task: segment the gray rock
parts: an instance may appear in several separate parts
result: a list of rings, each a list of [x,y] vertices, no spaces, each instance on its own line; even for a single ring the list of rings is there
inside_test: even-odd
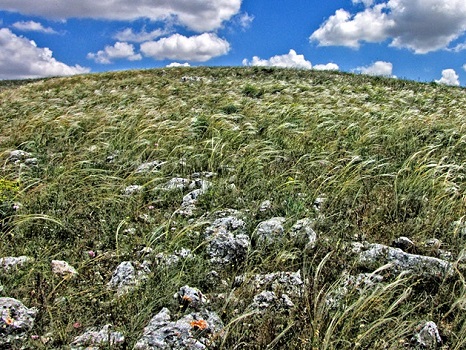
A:
[[[295,223],[291,229],[290,234],[291,238],[298,243],[302,242],[305,246],[305,250],[309,250],[315,247],[317,239],[317,235],[313,228],[313,221],[309,218],[306,218],[299,220]]]
[[[235,278],[234,285],[237,286],[245,285],[255,291],[268,290],[272,291],[278,295],[285,294],[291,297],[302,297],[304,290],[304,283],[300,276],[300,270],[296,272],[277,272],[266,274],[258,274],[251,276],[242,275]]]
[[[417,328],[415,333],[412,339],[412,341],[416,343],[416,345],[428,349],[433,349],[437,347],[437,345],[441,344],[442,342],[437,326],[433,321],[429,321],[424,323]]]
[[[272,207],[272,202],[270,200],[266,200],[264,201],[260,204],[259,211],[261,212],[265,212],[271,209]]]
[[[124,343],[125,339],[121,332],[115,332],[111,330],[112,325],[108,324],[99,329],[95,328],[89,328],[86,332],[79,336],[74,338],[73,342],[69,345],[71,350],[78,350],[99,349],[102,347],[108,348],[109,347],[115,348],[117,346]]]
[[[18,257],[8,257],[0,258],[0,268],[7,272],[13,269],[20,269],[24,267],[24,265],[31,263],[34,260],[30,257],[24,256],[20,256]]]
[[[282,294],[279,298],[274,291],[264,291],[254,296],[253,301],[250,307],[253,309],[256,309],[260,311],[270,310],[281,311],[288,310],[294,307],[294,303],[291,300],[287,294]]]
[[[64,277],[73,277],[77,275],[78,273],[75,268],[65,261],[57,260],[52,260],[51,263],[51,268],[53,273]]]
[[[155,257],[156,260],[158,265],[168,267],[176,264],[183,260],[190,259],[192,259],[194,256],[191,251],[191,250],[183,248],[179,249],[181,250],[176,251],[172,254],[158,253]]]
[[[150,273],[149,263],[145,261],[141,264],[135,262],[125,261],[119,264],[107,285],[109,289],[113,289],[117,291],[117,295],[119,296],[128,292],[139,285],[141,281],[147,278],[148,273]]]
[[[191,182],[189,179],[177,177],[175,178],[173,178],[166,183],[162,188],[168,190],[173,190],[177,189],[180,190],[184,190],[188,188]]]
[[[9,162],[15,163],[23,161],[28,158],[32,157],[31,153],[21,150],[14,150],[10,152],[8,160],[9,160]]]
[[[0,346],[6,346],[6,345],[16,341],[21,341],[25,339],[28,332],[32,329],[37,311],[35,308],[28,308],[19,301],[13,298],[1,297],[0,300]]]
[[[205,233],[208,242],[207,247],[207,252],[211,258],[211,262],[215,264],[225,265],[230,264],[235,264],[243,262],[246,258],[250,244],[250,238],[245,234],[246,230],[246,223],[241,219],[235,216],[229,216],[216,219],[210,226],[206,228]]]
[[[340,279],[340,284],[334,289],[330,291],[326,296],[325,301],[328,306],[333,309],[342,306],[344,300],[347,295],[353,291],[356,291],[360,294],[364,293],[375,288],[380,285],[383,280],[383,276],[377,274],[371,273],[363,273],[356,275],[350,275],[347,273],[345,271]]]
[[[196,204],[199,196],[200,196],[205,193],[206,190],[202,189],[195,189],[184,196],[182,202],[181,207],[177,212],[181,215],[187,217],[193,216],[196,208]]]
[[[255,236],[257,240],[257,244],[262,245],[269,245],[281,241],[284,237],[284,229],[283,225],[285,222],[285,218],[281,217],[275,217],[268,220],[260,222],[256,229]]]
[[[186,308],[192,308],[196,310],[200,310],[209,301],[202,293],[199,289],[190,287],[186,285],[181,287],[179,291],[174,296],[178,301],[181,307]]]
[[[139,193],[143,190],[143,186],[137,185],[129,185],[131,186],[127,186],[123,191],[123,193],[126,197],[127,196],[133,195]]]
[[[313,206],[316,211],[320,211],[321,210],[323,205],[327,200],[327,199],[328,198],[320,196],[322,197],[317,197],[314,201]]]
[[[136,173],[148,173],[157,171],[165,162],[159,161],[156,160],[156,161],[147,162],[140,165],[138,167],[136,170]]]
[[[38,164],[38,159],[36,158],[26,158],[24,162],[27,166],[37,166]]]
[[[199,189],[200,189],[205,192],[206,191],[212,186],[212,183],[209,181],[201,179],[196,179],[191,182],[190,183],[188,187],[190,190]]]
[[[373,268],[375,264],[379,266],[387,264],[391,264],[391,270],[396,273],[407,272],[426,277],[437,277],[441,278],[453,276],[454,270],[452,264],[444,260],[432,257],[407,253],[398,248],[394,248],[379,244],[365,244],[357,248],[360,250],[358,260],[361,265],[369,268]]]
[[[168,308],[163,308],[158,314],[154,316],[144,330],[143,334],[134,347],[135,350],[164,349],[168,350],[177,349],[201,350],[213,348],[215,340],[219,339],[218,334],[220,334],[224,326],[221,320],[217,314],[206,310],[199,312],[189,314],[175,321],[171,321],[171,316]]]
[[[410,238],[403,236],[401,236],[399,237],[393,241],[393,246],[397,248],[399,248],[406,252],[413,252],[413,251],[415,248],[415,243],[409,239]]]

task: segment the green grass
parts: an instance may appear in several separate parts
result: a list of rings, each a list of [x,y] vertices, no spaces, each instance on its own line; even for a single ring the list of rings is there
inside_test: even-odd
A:
[[[246,264],[220,272],[226,283],[207,291],[212,294],[224,293],[237,298],[219,299],[212,304],[227,326],[222,348],[396,349],[409,340],[421,320],[435,320],[448,349],[462,349],[466,334],[464,310],[466,292],[461,265],[455,278],[430,289],[429,282],[403,276],[364,294],[348,294],[346,310],[330,310],[325,303],[325,296],[338,286],[342,270],[359,273],[348,253],[348,242],[360,239],[389,245],[395,237],[406,236],[419,243],[435,236],[456,257],[465,246],[466,184],[466,94],[464,89],[409,81],[330,72],[260,68],[183,68],[107,73],[23,82],[3,82],[0,87],[0,203],[4,208],[14,202],[23,204],[18,211],[4,210],[1,215],[0,256],[30,255],[36,261],[27,269],[10,274],[0,273],[1,295],[13,297],[39,310],[33,333],[51,337],[48,344],[29,343],[29,347],[56,348],[68,344],[83,330],[72,328],[76,321],[85,327],[110,323],[124,334],[131,349],[150,318],[164,306],[176,309],[172,295],[184,284],[200,287],[207,272],[218,267],[209,265],[201,232],[206,225],[206,213],[231,208],[244,212],[250,236],[260,221],[273,216],[285,216],[287,228],[303,217],[315,219],[319,241],[311,255],[292,244],[275,246],[265,253],[253,245]],[[305,295],[288,315],[250,313],[247,307],[254,296],[242,288],[231,289],[236,274],[299,270],[306,278]],[[137,250],[149,246],[157,252],[172,252],[183,247],[194,250],[195,259],[175,268],[155,268],[147,282],[129,295],[117,299],[105,288],[114,269],[122,260],[137,260]],[[216,172],[212,187],[200,199],[193,221],[173,214],[182,202],[182,191],[165,192],[156,189],[174,177],[186,177],[202,171]],[[78,269],[79,278],[65,281],[50,272],[51,259],[64,259]],[[35,168],[8,163],[10,150],[26,150],[39,160]],[[159,171],[147,174],[135,172],[139,164],[154,160],[165,162]],[[130,197],[122,195],[125,187],[135,184],[143,186],[143,191]],[[261,201],[272,199],[272,211],[264,215],[258,212]],[[320,213],[312,205],[317,197],[326,197]],[[99,253],[94,260],[86,256],[89,249]],[[183,82],[182,76],[203,77]]]

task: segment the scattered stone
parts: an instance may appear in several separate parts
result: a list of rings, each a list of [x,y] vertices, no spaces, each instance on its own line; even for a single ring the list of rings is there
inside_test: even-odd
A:
[[[157,260],[157,265],[162,266],[168,267],[174,265],[178,263],[182,260],[191,259],[194,257],[191,250],[183,248],[179,249],[181,250],[176,251],[172,254],[168,255],[164,253],[160,253],[155,256],[156,262]]]
[[[321,210],[324,203],[326,202],[327,198],[325,197],[317,197],[314,201],[313,206],[316,211],[320,211]]]
[[[191,177],[195,179],[198,178],[204,177],[205,178],[212,178],[216,176],[218,174],[214,172],[203,171],[205,172],[196,172],[191,175]]]
[[[269,245],[281,241],[284,237],[284,229],[283,225],[285,222],[285,217],[275,217],[268,220],[260,222],[256,229],[255,236],[257,240],[257,244],[262,245]]]
[[[70,265],[65,261],[56,260],[52,260],[51,263],[52,272],[57,275],[59,275],[65,277],[73,277],[77,275],[78,273],[74,267]]]
[[[158,314],[153,317],[149,323],[144,329],[143,336],[139,339],[134,347],[135,350],[164,349],[180,349],[199,350],[213,348],[215,345],[215,341],[219,339],[224,326],[221,320],[217,314],[206,310],[189,314],[175,321],[171,321],[170,311],[164,307]]]
[[[156,160],[156,161],[147,162],[140,165],[138,167],[136,170],[136,173],[148,173],[157,171],[165,162],[159,161]]]
[[[294,307],[294,303],[291,300],[287,294],[282,294],[279,298],[274,291],[264,291],[253,297],[253,302],[250,307],[253,309],[256,309],[260,311],[271,310],[278,310],[276,311],[288,310]]]
[[[111,279],[107,285],[109,289],[114,289],[117,291],[117,295],[120,296],[128,292],[139,285],[141,281],[147,278],[147,276],[150,272],[150,264],[147,260],[140,264],[136,262],[125,261],[119,264],[114,272]]]
[[[257,274],[249,277],[245,275],[235,277],[234,286],[239,286],[246,284],[255,291],[268,290],[275,292],[278,296],[284,293],[292,297],[302,297],[304,290],[304,283],[300,276],[300,270],[296,272],[277,272],[266,274]]]
[[[0,258],[0,268],[7,272],[11,270],[12,269],[19,269],[23,267],[25,265],[32,262],[34,260],[30,257],[24,256],[21,256],[17,257],[8,257]]]
[[[184,190],[188,188],[191,182],[189,179],[177,177],[175,178],[173,178],[166,183],[162,188],[168,190],[173,190],[177,189],[180,190]]]
[[[411,253],[414,252],[415,248],[415,243],[412,241],[407,237],[402,236],[400,237],[399,237],[393,241],[393,245],[394,247],[402,249],[403,251]]]
[[[184,309],[188,308],[192,308],[196,310],[200,310],[208,301],[206,297],[202,293],[199,289],[190,287],[186,285],[180,288],[180,289],[174,296],[178,301],[180,305]]]
[[[209,181],[201,179],[195,179],[190,183],[188,187],[190,190],[199,189],[203,191],[204,192],[208,190],[212,185],[213,184]]]
[[[379,285],[383,280],[383,276],[377,274],[371,273],[363,273],[356,275],[350,275],[346,272],[344,272],[341,277],[339,286],[335,289],[331,291],[327,294],[325,299],[326,303],[329,307],[334,309],[342,306],[343,301],[347,295],[351,292],[356,290],[360,294],[372,289]]]
[[[143,186],[137,185],[129,185],[131,186],[127,186],[123,191],[123,194],[127,196],[133,195],[139,193],[143,190]]]
[[[437,326],[434,322],[430,321],[424,323],[417,327],[416,332],[411,340],[418,346],[428,349],[433,349],[437,347],[437,345],[441,344],[442,342]]]
[[[231,215],[232,216],[220,217],[213,222],[205,231],[205,235],[208,241],[207,252],[211,258],[212,263],[221,265],[236,264],[243,262],[246,258],[250,244],[250,238],[245,234],[246,230],[246,223],[241,219],[235,216]],[[218,213],[215,215],[222,215],[222,213]]]
[[[113,348],[124,343],[125,339],[121,332],[115,332],[111,330],[112,324],[107,324],[99,330],[96,328],[92,328],[88,329],[85,333],[75,338],[70,345],[70,350],[78,350],[99,349],[102,347],[108,348],[109,347]]]
[[[10,161],[8,162],[16,163],[24,161],[28,158],[32,157],[32,154],[28,152],[21,150],[14,150],[10,152],[8,160]]]
[[[199,188],[201,189],[196,189],[190,192],[186,195],[183,197],[183,201],[182,202],[181,207],[178,211],[179,214],[183,216],[188,217],[193,216],[196,208],[196,205],[198,197],[206,192],[206,191],[207,190]]]
[[[32,329],[37,311],[36,309],[27,307],[19,301],[13,298],[1,297],[0,300],[0,347],[4,347],[9,348],[7,344],[10,344],[15,341],[21,341],[25,339],[28,332]]]
[[[455,273],[452,264],[447,261],[433,257],[406,253],[400,249],[378,244],[366,244],[353,245],[353,250],[359,254],[358,260],[361,265],[368,268],[374,268],[376,264],[379,266],[387,264],[391,264],[390,270],[396,273],[407,272],[426,277],[437,277],[441,278],[451,276]]]
[[[270,200],[266,200],[261,203],[259,208],[259,212],[264,212],[269,211],[272,207],[272,202]]]
[[[295,223],[291,229],[290,234],[291,238],[298,243],[305,245],[305,250],[309,250],[314,248],[317,240],[317,235],[313,228],[313,221],[309,218],[306,218],[299,220]]]

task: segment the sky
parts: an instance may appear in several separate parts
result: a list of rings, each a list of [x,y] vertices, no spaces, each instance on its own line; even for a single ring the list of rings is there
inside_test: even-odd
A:
[[[38,0],[0,0],[0,79],[20,79],[122,70],[180,66],[271,66],[340,71],[454,85],[466,86],[466,0],[336,0],[328,1],[306,0]]]

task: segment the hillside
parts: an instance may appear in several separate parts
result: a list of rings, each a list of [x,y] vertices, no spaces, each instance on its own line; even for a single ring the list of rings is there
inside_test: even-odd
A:
[[[177,68],[97,74],[17,83],[5,82],[0,89],[0,259],[0,300],[4,303],[0,325],[0,343],[7,348],[55,349],[72,344],[75,350],[99,341],[102,349],[210,348],[233,349],[396,349],[403,348],[464,349],[466,341],[466,286],[464,276],[466,265],[466,89],[344,73],[264,68]],[[28,313],[29,324],[19,320],[19,310]],[[12,303],[11,297],[24,305]]]

